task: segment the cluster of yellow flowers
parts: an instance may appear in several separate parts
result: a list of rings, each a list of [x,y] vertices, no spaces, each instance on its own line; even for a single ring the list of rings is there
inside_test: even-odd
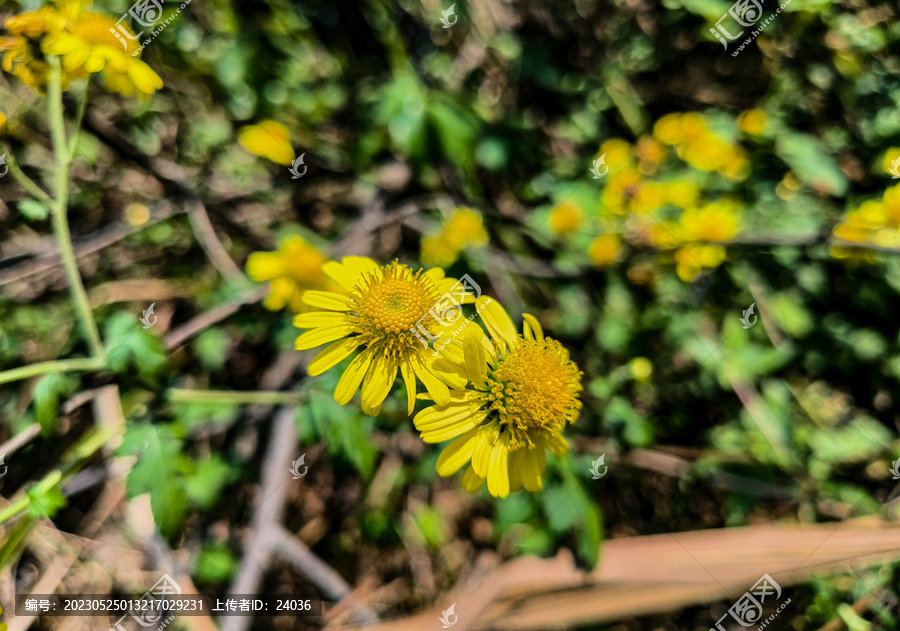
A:
[[[435,404],[419,412],[413,421],[425,442],[436,443],[454,439],[442,452],[437,463],[438,474],[448,477],[469,462],[462,485],[472,493],[487,483],[489,493],[500,498],[520,489],[540,491],[546,464],[545,450],[560,456],[568,451],[568,444],[561,434],[566,425],[575,421],[580,411],[581,374],[560,342],[545,337],[537,318],[526,313],[521,335],[500,303],[486,296],[474,297],[460,281],[446,277],[442,267],[415,271],[397,262],[382,266],[367,257],[344,257],[341,262],[327,261],[319,251],[298,236],[284,240],[277,252],[254,252],[247,261],[247,272],[256,281],[272,281],[265,305],[276,310],[286,306],[296,313],[294,325],[308,331],[297,337],[296,348],[301,351],[328,344],[309,364],[308,375],[320,375],[356,352],[340,379],[333,396],[343,406],[361,389],[361,406],[364,413],[377,416],[400,372],[406,386],[408,413],[413,414],[416,399],[431,399]],[[462,305],[474,303],[488,333],[468,318],[462,317]],[[423,385],[427,394],[417,394],[417,381]],[[448,306],[446,296],[455,297]]]
[[[452,265],[459,257],[460,253],[470,246],[482,247],[488,244],[488,234],[484,227],[481,215],[473,210],[466,208],[460,208],[453,211],[448,219],[444,221],[438,231],[423,238],[421,244],[421,257],[423,264],[445,267]]]
[[[415,415],[414,424],[425,442],[438,443],[454,439],[442,452],[435,467],[440,475],[448,477],[469,463],[462,481],[466,489],[474,493],[486,483],[491,496],[503,497],[524,487],[528,491],[540,491],[546,463],[545,449],[560,456],[570,448],[561,434],[566,425],[575,421],[580,411],[581,373],[561,343],[546,337],[536,317],[525,313],[522,334],[518,333],[510,317],[500,304],[487,296],[474,297],[460,281],[446,277],[442,268],[415,271],[398,261],[383,266],[368,258],[352,256],[323,264],[323,272],[340,286],[336,291],[306,290],[302,299],[315,310],[295,316],[294,325],[308,331],[297,337],[296,349],[305,350],[328,344],[308,365],[308,375],[319,375],[357,352],[343,373],[335,390],[335,399],[343,406],[361,389],[362,411],[377,416],[399,373],[405,382],[409,414],[413,414],[416,398],[433,400],[434,404]],[[488,332],[462,315],[462,305],[473,302]],[[417,395],[417,380],[423,384],[427,394]],[[443,304],[447,295],[455,296],[451,306]]]
[[[620,139],[610,139],[602,144],[596,155],[604,156],[605,182],[599,201],[598,223],[603,233],[588,244],[587,253],[593,265],[603,268],[622,260],[626,242],[635,246],[650,246],[665,250],[673,250],[677,273],[682,280],[690,282],[704,269],[712,269],[724,262],[726,251],[722,244],[734,238],[739,231],[740,217],[738,204],[730,199],[720,199],[704,205],[700,189],[693,180],[685,178],[658,181],[653,178],[672,146],[683,161],[700,170],[721,172],[728,179],[739,180],[747,176],[748,166],[746,154],[739,146],[728,143],[713,134],[700,114],[693,113],[667,115],[656,123],[652,136],[641,137],[634,145]],[[561,237],[577,233],[586,222],[586,215],[576,202],[565,201],[554,209],[549,216],[550,229]],[[748,134],[759,134],[766,128],[765,114],[760,111],[750,111],[741,115],[738,126]],[[664,217],[680,210],[677,219],[660,222],[654,213],[662,208]]]
[[[844,240],[856,243],[867,243],[883,247],[900,248],[900,183],[885,190],[881,200],[869,200],[864,202],[857,208],[850,211],[841,223],[834,230],[834,236]],[[838,246],[832,248],[832,254],[838,258],[847,258],[856,248],[842,248]],[[861,256],[867,253],[858,252]]]
[[[80,0],[60,0],[37,11],[18,14],[7,18],[4,24],[9,36],[0,37],[0,49],[3,53],[2,68],[36,89],[45,89],[49,78],[48,56],[60,57],[62,65],[62,89],[67,89],[69,81],[97,73],[101,75],[108,90],[127,96],[152,94],[163,86],[159,76],[135,54],[138,48],[136,37],[114,18],[105,14],[85,10],[85,3]],[[126,36],[118,38],[114,35],[121,29],[126,30]]]
[[[718,172],[731,180],[738,181],[745,179],[749,173],[749,164],[744,150],[738,146],[726,142],[712,132],[701,115],[694,112],[669,114],[658,120],[654,126],[653,135],[659,141],[667,145],[674,146],[680,158],[692,166],[703,171]]]

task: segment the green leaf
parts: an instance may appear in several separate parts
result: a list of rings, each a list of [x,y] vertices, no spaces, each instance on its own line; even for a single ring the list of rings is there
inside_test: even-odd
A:
[[[590,571],[598,562],[603,534],[602,517],[599,507],[591,500],[580,480],[572,472],[569,458],[565,457],[560,460],[560,468],[566,487],[571,492],[570,501],[575,508],[579,555]]]
[[[370,417],[364,417],[361,412],[358,412],[339,424],[336,430],[337,437],[344,453],[354,466],[362,475],[365,479],[369,479],[373,473],[377,451],[371,442],[370,436],[374,423],[374,419]]]
[[[151,377],[160,374],[167,364],[166,354],[161,339],[150,329],[143,329],[136,315],[128,312],[118,312],[107,318],[104,329],[107,350],[107,365],[113,372],[123,373],[132,365],[143,376]]]
[[[194,571],[195,575],[205,582],[220,584],[226,584],[230,583],[238,565],[235,555],[225,543],[217,542],[215,543],[205,543],[202,547],[198,556]]]
[[[49,215],[50,209],[43,203],[35,200],[28,199],[18,202],[18,209],[28,220],[35,221],[45,220]]]
[[[175,434],[173,425],[153,425],[142,423],[134,425],[127,430],[117,452],[124,455],[140,455],[128,476],[126,487],[130,498],[149,491],[151,503],[151,510],[157,525],[163,535],[169,536],[176,534],[181,525],[188,506],[184,472],[185,466],[184,458],[181,453],[182,442]]]
[[[220,456],[214,454],[197,463],[195,472],[187,477],[185,488],[188,497],[193,503],[206,510],[213,508],[218,502],[223,488],[238,478],[237,472]]]
[[[41,427],[41,433],[45,438],[53,432],[58,415],[59,400],[61,396],[67,396],[73,393],[78,383],[78,379],[64,374],[55,373],[49,374],[42,378],[35,389],[34,397],[36,418]]]
[[[218,370],[222,368],[226,360],[229,344],[229,337],[222,328],[211,328],[198,335],[192,344],[194,352],[202,365],[208,370]]]
[[[59,509],[67,505],[67,500],[55,485],[43,492],[36,486],[28,489],[26,493],[29,499],[29,503],[28,512],[31,517],[38,519],[45,517],[52,518]]]
[[[835,160],[829,154],[825,146],[817,139],[811,135],[789,132],[778,134],[775,148],[775,152],[794,172],[800,181],[816,190],[840,197],[846,194],[848,187],[848,181],[839,168]]]

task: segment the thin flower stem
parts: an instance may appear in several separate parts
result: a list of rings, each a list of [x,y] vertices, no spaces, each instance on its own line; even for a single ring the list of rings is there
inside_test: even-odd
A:
[[[63,114],[60,60],[54,56],[48,56],[51,77],[47,89],[47,104],[56,163],[56,199],[53,205],[54,223],[54,232],[74,302],[87,336],[93,357],[104,357],[103,347],[99,334],[80,275],[71,241],[67,218],[67,210],[70,156],[65,134],[65,126]]]
[[[302,398],[300,393],[275,391],[212,391],[172,388],[167,391],[166,396],[169,401],[175,403],[190,403],[227,404],[231,405],[242,404],[285,405],[301,403]]]
[[[20,168],[13,157],[11,151],[7,153],[7,164],[9,172],[18,183],[29,193],[39,201],[44,203],[48,209],[52,209],[54,202],[52,198],[37,184],[26,175]]]
[[[85,79],[83,91],[79,102],[71,138],[69,144],[69,161],[71,162],[74,157],[86,108],[90,86],[91,74]]]
[[[0,372],[0,384],[26,379],[34,376],[53,373],[84,371],[92,371],[101,369],[103,364],[102,359],[92,358],[75,358],[37,363]]]

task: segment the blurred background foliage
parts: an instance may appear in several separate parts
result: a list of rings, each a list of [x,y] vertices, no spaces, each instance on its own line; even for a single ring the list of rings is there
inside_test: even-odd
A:
[[[252,391],[294,345],[290,311],[248,305],[172,350],[161,339],[165,331],[242,296],[247,287],[224,280],[207,261],[187,216],[165,210],[201,198],[230,257],[242,266],[253,251],[272,251],[294,234],[322,252],[363,225],[377,259],[446,266],[449,276],[471,275],[513,313],[534,312],[584,371],[585,412],[570,433],[572,461],[551,460],[543,494],[491,499],[484,490],[471,498],[456,479],[436,478],[437,449],[420,443],[405,412],[405,392],[397,386],[377,419],[334,403],[337,373],[287,382],[303,399],[296,423],[311,473],[292,497],[287,526],[352,583],[365,574],[404,585],[390,603],[391,615],[422,608],[451,586],[477,554],[551,554],[566,545],[592,566],[602,538],[789,520],[824,521],[869,514],[895,518],[890,462],[898,452],[900,344],[893,308],[900,285],[900,191],[889,170],[900,156],[900,28],[893,2],[795,0],[736,58],[708,33],[730,4],[717,0],[456,3],[458,23],[443,29],[436,1],[365,2],[195,1],[146,49],[143,58],[163,79],[166,87],[150,99],[125,101],[96,91],[77,148],[70,219],[76,239],[124,225],[127,236],[82,258],[82,269],[111,359],[100,374],[54,374],[1,387],[2,438],[39,422],[43,435],[17,457],[30,460],[2,481],[4,493],[59,468],[89,423],[82,412],[60,414],[61,406],[78,392],[116,381],[129,427],[116,456],[141,455],[128,478],[129,494],[149,493],[156,523],[171,546],[193,548],[197,586],[224,591],[241,561],[240,528],[247,524],[250,493],[265,463],[256,428],[268,418],[239,405],[168,401],[167,387]],[[0,183],[0,275],[0,369],[84,353],[59,272],[13,273],[46,249],[51,219],[7,178]],[[837,617],[866,629],[844,605],[875,589],[895,590],[891,568],[804,585],[781,624],[811,629]],[[47,133],[32,91],[5,74],[0,89],[6,147],[37,174],[48,158]],[[237,140],[243,127],[269,120],[282,124],[310,169],[301,181],[291,179],[288,169],[248,152]],[[80,503],[49,484],[33,487],[32,513],[55,515],[61,527],[77,518]],[[688,466],[680,475],[643,466],[633,455],[649,451],[668,454]],[[161,280],[163,289],[135,296],[101,292],[119,282]],[[707,610],[652,621],[658,629],[709,625]],[[155,298],[161,325],[145,331],[137,316]],[[887,607],[868,614],[879,628],[897,628]],[[41,6],[35,2],[0,2],[0,16]],[[605,453],[610,474],[597,482],[588,470]],[[752,303],[760,324],[745,329],[739,319]],[[130,5],[112,0],[96,8],[123,15]],[[401,220],[385,221],[383,213],[410,207]]]

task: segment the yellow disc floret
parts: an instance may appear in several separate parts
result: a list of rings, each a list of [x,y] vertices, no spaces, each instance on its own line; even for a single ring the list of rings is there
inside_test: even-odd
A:
[[[498,412],[500,423],[510,435],[510,450],[534,446],[535,432],[558,433],[568,424],[576,420],[582,405],[578,398],[582,388],[580,381],[582,374],[570,359],[568,351],[557,341],[549,338],[530,340],[519,336],[518,346],[502,359],[486,379],[487,398],[490,403],[490,408]]]
[[[377,353],[398,360],[411,351],[421,347],[419,326],[431,333],[437,328],[437,321],[429,312],[435,305],[440,295],[431,278],[420,271],[414,273],[407,265],[395,263],[382,267],[381,274],[368,274],[350,294],[354,309],[348,315],[349,322],[360,337],[360,342],[375,349]]]

